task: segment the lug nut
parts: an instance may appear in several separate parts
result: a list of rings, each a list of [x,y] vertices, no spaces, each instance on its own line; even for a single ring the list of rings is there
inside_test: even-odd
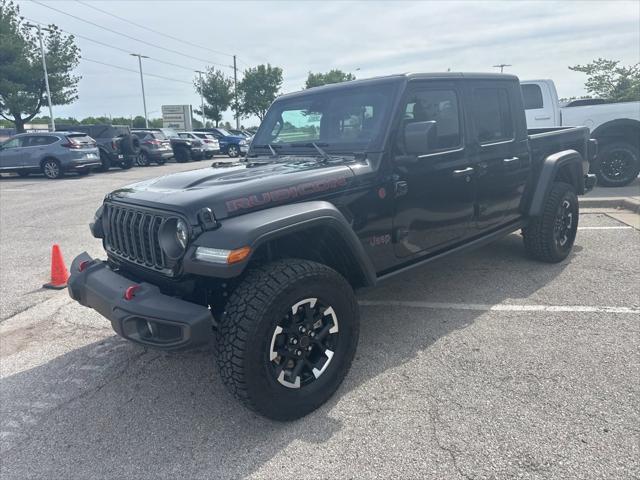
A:
[[[302,355],[302,351],[301,350],[297,350],[296,353],[297,356],[301,356]]]
[[[311,332],[310,335],[310,337],[313,337],[311,338],[315,337],[315,332]]]
[[[312,350],[312,346],[311,345],[307,347],[307,351],[311,351]]]
[[[305,333],[306,331],[305,327],[304,326],[300,326],[299,329],[299,330],[301,333]]]
[[[291,341],[292,344],[295,345],[299,342],[298,341],[296,338],[292,338]]]

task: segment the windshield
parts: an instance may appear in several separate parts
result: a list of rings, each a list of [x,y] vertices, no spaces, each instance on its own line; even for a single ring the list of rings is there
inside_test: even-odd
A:
[[[374,141],[380,138],[389,117],[395,84],[378,84],[377,85],[322,92],[311,92],[306,95],[274,102],[253,141],[256,146],[269,145],[273,147],[300,146],[316,143],[333,150],[367,150]]]
[[[224,136],[233,136],[230,132],[222,128],[216,128],[217,132]]]

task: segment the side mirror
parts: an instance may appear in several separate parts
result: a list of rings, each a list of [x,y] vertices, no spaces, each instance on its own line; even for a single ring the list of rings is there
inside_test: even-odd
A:
[[[409,123],[405,126],[404,133],[404,144],[406,153],[416,155],[427,153],[435,145],[435,141],[437,137],[437,121],[424,121]]]

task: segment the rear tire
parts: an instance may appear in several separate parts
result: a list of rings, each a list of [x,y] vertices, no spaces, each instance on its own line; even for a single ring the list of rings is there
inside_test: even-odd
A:
[[[188,148],[184,147],[177,147],[174,153],[175,155],[176,162],[181,163],[185,163],[190,161],[191,159],[191,152]]]
[[[567,183],[555,182],[552,186],[544,205],[542,215],[531,219],[528,224],[523,230],[524,245],[529,256],[537,260],[549,263],[557,263],[565,259],[569,254],[573,246],[576,236],[579,218],[579,207],[578,200],[573,187]]]
[[[358,341],[359,327],[358,307],[352,288],[342,276],[327,266],[306,260],[289,259],[274,262],[251,270],[230,297],[218,331],[217,345],[218,363],[222,379],[234,396],[250,408],[271,419],[278,420],[293,420],[304,416],[316,409],[331,397],[346,375],[352,362]]]
[[[638,148],[629,143],[623,142],[616,142],[603,146],[598,155],[595,171],[599,185],[607,187],[619,187],[628,185],[637,178],[640,171],[640,154]]]
[[[150,165],[150,161],[147,153],[143,151],[142,151],[137,155],[136,160],[136,164],[139,166],[148,166]]]
[[[45,177],[49,179],[58,179],[63,177],[64,173],[61,165],[59,161],[55,159],[49,158],[44,160],[43,161],[41,167],[42,167],[42,171]]]
[[[125,157],[125,160],[121,161],[119,165],[121,169],[126,170],[131,169],[133,166],[135,157]]]

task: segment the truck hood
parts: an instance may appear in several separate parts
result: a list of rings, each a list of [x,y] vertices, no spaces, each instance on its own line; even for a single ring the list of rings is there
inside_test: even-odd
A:
[[[323,163],[311,158],[298,157],[298,160],[263,164],[249,163],[224,165],[214,163],[211,167],[178,173],[139,182],[116,190],[107,196],[107,200],[180,213],[193,223],[197,222],[197,212],[204,207],[212,209],[217,219],[221,219],[282,204],[310,200],[321,196],[325,198],[330,195],[337,194],[347,188],[354,175],[352,170],[344,162],[336,163]]]

